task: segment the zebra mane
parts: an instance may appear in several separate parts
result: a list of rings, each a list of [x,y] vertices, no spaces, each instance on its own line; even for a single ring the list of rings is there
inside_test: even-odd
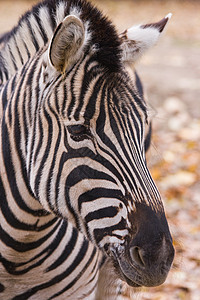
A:
[[[120,40],[114,27],[111,23],[99,10],[86,0],[46,0],[34,6],[22,16],[17,25],[12,30],[1,37],[0,42],[0,83],[6,81],[15,74],[17,70],[39,51],[49,43],[56,28],[65,16],[72,14],[80,17],[85,25],[88,35],[90,35],[90,46],[95,46],[96,52],[96,58],[99,63],[105,67],[109,66],[109,70],[116,71],[120,66]]]

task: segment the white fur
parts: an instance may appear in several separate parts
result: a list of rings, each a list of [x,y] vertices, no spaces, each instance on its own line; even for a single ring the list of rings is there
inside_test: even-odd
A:
[[[146,28],[145,29],[140,27],[141,26],[134,26],[127,30],[127,36],[129,40],[133,40],[136,42],[140,43],[140,47],[144,49],[147,49],[152,46],[156,43],[159,37],[159,32],[156,28],[152,27]]]
[[[158,30],[155,28],[151,27],[147,28],[142,28],[139,24],[138,26],[134,26],[127,30],[127,38],[122,45],[123,54],[121,59],[125,62],[136,62],[143,54],[146,51],[156,43],[158,39],[160,34]]]
[[[45,7],[41,7],[39,11],[39,15],[41,22],[41,24],[49,40],[52,37],[53,33],[51,26],[49,26],[50,22],[51,22],[50,19],[49,13],[47,8]]]
[[[145,28],[141,25],[137,25],[130,28],[124,33],[126,34],[122,34],[123,41],[122,46],[122,61],[127,62],[134,62],[138,60],[143,54],[148,49],[156,44],[158,40],[161,33],[160,34],[159,28],[155,28],[157,27],[152,25],[155,25],[153,24]],[[171,13],[170,13],[166,15],[165,19],[170,19],[172,15]]]
[[[118,235],[123,237],[124,236],[128,235],[129,233],[127,229],[122,229],[124,230],[115,230],[114,229],[113,234]]]
[[[75,7],[71,7],[70,10],[69,14],[72,15],[77,16],[75,17],[80,18],[81,11],[80,7],[73,6]]]
[[[56,19],[57,25],[62,22],[65,17],[64,11],[65,13],[65,4],[64,2],[60,2],[57,7],[56,14]]]
[[[172,13],[168,13],[165,17],[166,18],[171,19],[172,15]]]

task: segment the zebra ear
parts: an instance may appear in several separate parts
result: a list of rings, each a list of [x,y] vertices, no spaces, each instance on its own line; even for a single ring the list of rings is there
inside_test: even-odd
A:
[[[64,73],[66,69],[72,65],[80,58],[81,54],[82,46],[84,41],[85,35],[84,26],[82,22],[77,16],[69,15],[59,24],[52,38],[49,48],[49,58],[50,62],[56,70]]]
[[[170,18],[171,18],[172,14],[168,14],[167,16],[160,21],[159,22],[150,24],[134,26],[127,30],[123,33],[120,36],[120,37],[122,41],[122,61],[131,63],[135,62],[142,56],[144,52],[154,45],[157,41],[160,35],[167,23]]]

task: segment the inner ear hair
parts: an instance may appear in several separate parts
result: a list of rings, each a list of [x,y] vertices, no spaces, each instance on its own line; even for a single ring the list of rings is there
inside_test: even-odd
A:
[[[50,44],[49,53],[49,59],[51,63],[56,70],[64,73],[67,67],[73,64],[78,58],[79,51],[84,41],[84,26],[81,20],[75,16],[71,15],[65,18],[58,26],[54,34]]]

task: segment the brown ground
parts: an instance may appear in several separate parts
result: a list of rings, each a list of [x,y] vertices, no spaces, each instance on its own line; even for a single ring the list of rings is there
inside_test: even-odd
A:
[[[152,174],[158,185],[162,194],[176,249],[176,256],[173,268],[166,282],[160,287],[148,289],[143,289],[140,293],[135,295],[135,299],[147,300],[200,300],[200,294],[200,171],[200,38],[200,1],[179,1],[99,0],[92,0],[113,20],[120,32],[136,23],[146,23],[157,21],[171,11],[173,16],[159,44],[144,57],[138,66],[138,70],[142,78],[147,91],[150,104],[150,113],[154,118],[154,126],[153,145],[149,155],[149,164]],[[10,29],[24,11],[38,1],[0,1],[0,33]]]

